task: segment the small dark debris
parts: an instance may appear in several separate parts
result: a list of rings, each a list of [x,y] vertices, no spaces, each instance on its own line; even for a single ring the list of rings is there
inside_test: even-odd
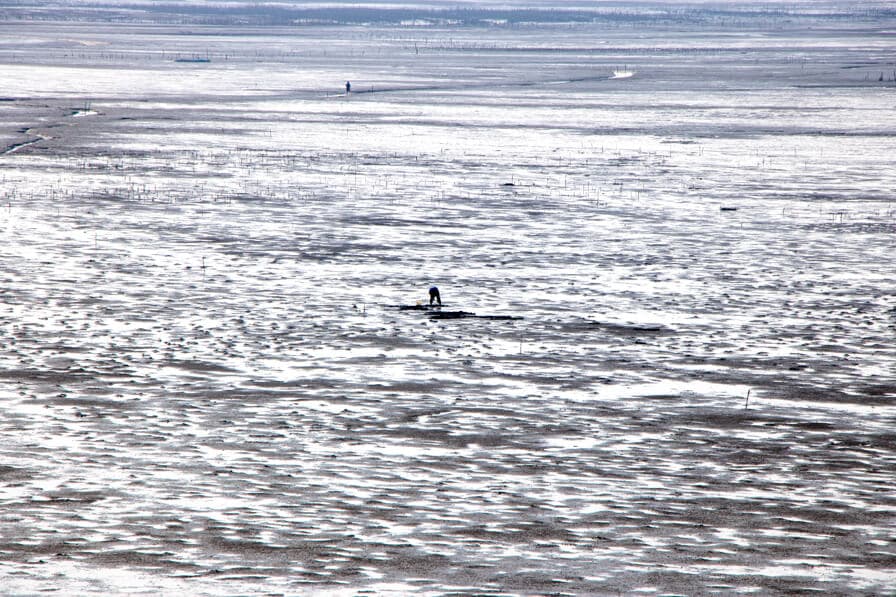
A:
[[[519,320],[523,318],[518,316],[498,315],[478,315],[472,312],[458,311],[438,311],[430,314],[430,319],[455,319],[472,318],[492,320]]]
[[[436,319],[457,319],[469,317],[475,317],[474,313],[462,311],[440,311],[431,313],[431,318]]]
[[[524,319],[520,316],[502,315],[478,315],[472,312],[460,311],[446,311],[437,306],[421,305],[397,305],[396,307],[402,311],[427,311],[431,319],[436,319],[440,320],[447,319],[459,319],[472,318],[503,321],[510,320],[519,320]]]

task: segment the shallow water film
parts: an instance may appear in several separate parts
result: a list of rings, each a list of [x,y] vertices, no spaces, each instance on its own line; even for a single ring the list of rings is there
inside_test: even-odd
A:
[[[644,4],[544,3],[509,8],[499,4],[278,5],[97,2],[6,4],[0,8],[0,339],[0,592],[5,594],[298,595],[702,595],[887,594],[896,591],[896,282],[893,261],[896,245],[896,12],[885,3]],[[440,288],[442,309],[428,308],[431,285]]]

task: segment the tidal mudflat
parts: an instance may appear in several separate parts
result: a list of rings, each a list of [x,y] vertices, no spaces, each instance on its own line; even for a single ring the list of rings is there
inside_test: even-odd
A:
[[[568,11],[501,11],[477,4],[459,16],[448,8],[339,12],[335,21],[312,12],[167,12],[97,3],[103,10],[3,8],[0,43],[0,332],[0,583],[5,593],[433,595],[504,594],[881,594],[896,591],[896,281],[895,277],[896,15],[883,4],[764,4],[757,11],[660,5]],[[431,284],[440,286],[446,309],[522,319],[433,319],[425,312],[395,308],[425,301]]]

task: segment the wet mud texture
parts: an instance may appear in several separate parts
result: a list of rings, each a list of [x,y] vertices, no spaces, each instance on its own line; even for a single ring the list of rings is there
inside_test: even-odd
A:
[[[726,29],[686,31],[670,46],[666,25],[613,28],[597,23],[563,27],[422,29],[394,28],[324,28],[192,31],[173,25],[131,28],[27,23],[31,44],[0,46],[1,102],[0,301],[0,578],[7,594],[59,593],[441,595],[498,594],[886,594],[896,588],[896,418],[894,242],[893,89],[877,81],[876,54],[859,47],[893,49],[886,22],[817,29],[801,18],[767,38],[769,21],[753,16],[734,44]],[[432,283],[440,287],[445,311],[493,316],[444,318],[395,306],[425,302]],[[347,78],[363,94],[338,95]],[[612,78],[622,62],[636,74]],[[210,63],[175,62],[209,54]]]

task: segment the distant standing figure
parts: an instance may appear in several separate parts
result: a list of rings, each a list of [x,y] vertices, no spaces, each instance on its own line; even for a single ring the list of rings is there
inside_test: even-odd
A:
[[[345,89],[347,94],[351,92],[351,85],[350,81],[346,81],[345,85]]]
[[[429,294],[430,300],[429,304],[432,305],[434,301],[437,301],[439,307],[442,305],[439,289],[435,285],[429,289]]]

